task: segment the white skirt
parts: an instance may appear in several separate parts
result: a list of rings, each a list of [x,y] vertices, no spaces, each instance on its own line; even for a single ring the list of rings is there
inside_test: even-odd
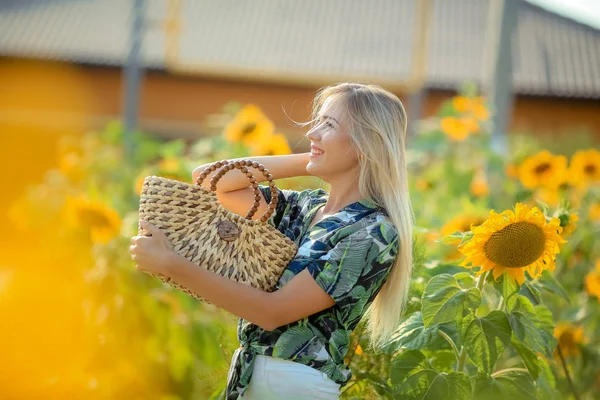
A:
[[[338,400],[340,396],[340,385],[330,379],[325,373],[301,363],[263,355],[257,353],[252,376],[244,394],[240,399],[249,400],[309,400]]]

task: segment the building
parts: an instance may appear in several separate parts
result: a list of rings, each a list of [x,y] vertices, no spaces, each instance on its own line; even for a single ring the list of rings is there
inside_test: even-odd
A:
[[[428,19],[419,14],[418,0],[309,0],[297,1],[265,0],[145,0],[142,61],[145,70],[140,107],[140,123],[145,130],[169,137],[200,137],[203,133],[201,126],[207,115],[219,112],[227,101],[256,102],[294,144],[303,132],[290,122],[306,120],[315,90],[322,85],[345,80],[379,84],[399,95],[413,115],[433,115],[442,101],[455,93],[457,86],[469,79],[481,84],[485,67],[487,18],[491,0],[431,0]],[[121,115],[123,102],[122,69],[127,59],[134,0],[5,0],[0,3],[0,122],[5,133],[3,141],[10,140],[16,146],[35,140],[51,143],[52,135],[99,126]],[[514,40],[513,84],[515,99],[510,132],[525,131],[547,135],[575,129],[587,130],[600,138],[600,31],[520,0]],[[414,54],[421,55],[423,68],[416,64]],[[33,139],[23,136],[23,131],[38,135]],[[420,112],[415,105],[415,98],[420,99]],[[419,42],[419,35],[425,33],[425,41]]]

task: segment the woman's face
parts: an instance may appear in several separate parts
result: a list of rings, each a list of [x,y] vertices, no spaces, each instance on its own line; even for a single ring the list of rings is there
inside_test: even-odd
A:
[[[350,172],[358,166],[358,161],[357,156],[352,146],[351,138],[346,132],[347,122],[339,106],[339,102],[328,98],[324,103],[319,112],[318,119],[306,135],[311,142],[311,154],[309,162],[306,169],[311,175],[317,176],[326,181],[331,182],[331,179],[339,175]]]

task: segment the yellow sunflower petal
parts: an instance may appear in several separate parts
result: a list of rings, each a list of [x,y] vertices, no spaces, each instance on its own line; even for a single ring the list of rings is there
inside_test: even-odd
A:
[[[452,98],[452,104],[454,108],[457,112],[462,113],[470,112],[472,107],[472,101],[470,98],[462,96],[456,96]]]
[[[451,117],[446,117],[441,120],[441,128],[444,133],[451,139],[455,141],[462,141],[466,139],[469,133],[469,127],[462,122],[459,118]]]

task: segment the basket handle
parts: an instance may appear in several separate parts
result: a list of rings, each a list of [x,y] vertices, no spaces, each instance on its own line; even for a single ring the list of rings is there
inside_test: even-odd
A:
[[[215,192],[217,188],[216,186],[219,180],[229,171],[238,168],[248,177],[255,194],[254,200],[254,204],[244,218],[251,220],[258,209],[262,195],[255,178],[253,174],[247,167],[253,167],[261,171],[269,183],[271,194],[271,201],[266,212],[260,217],[260,221],[264,223],[268,220],[275,211],[278,201],[278,194],[275,183],[272,176],[267,168],[263,165],[255,161],[244,159],[233,162],[226,160],[217,161],[203,170],[195,182],[200,186],[210,172],[214,171],[218,168],[221,168],[211,180],[210,191]]]

